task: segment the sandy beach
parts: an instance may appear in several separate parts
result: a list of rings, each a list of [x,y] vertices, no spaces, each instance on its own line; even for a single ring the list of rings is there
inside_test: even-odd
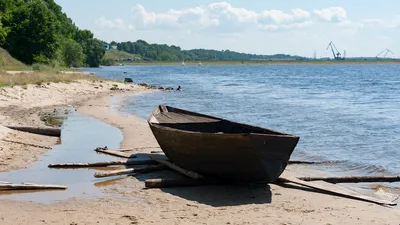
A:
[[[261,187],[239,186],[210,186],[160,189],[145,189],[142,175],[130,177],[114,180],[112,188],[103,189],[110,195],[106,197],[90,198],[77,198],[46,204],[25,201],[7,200],[0,200],[0,224],[10,225],[25,224],[66,224],[70,225],[93,224],[276,224],[389,224],[400,224],[400,210],[371,203],[331,195],[295,185],[288,184],[282,185],[271,184]],[[17,86],[0,89],[0,148],[0,171],[14,170],[28,167],[50,149],[12,143],[6,140],[23,141],[49,148],[56,143],[57,139],[10,130],[1,125],[35,125],[44,126],[39,117],[43,112],[76,108],[79,113],[92,117],[116,127],[122,131],[124,137],[120,148],[138,148],[134,153],[150,153],[153,149],[143,147],[157,147],[158,145],[147,124],[138,119],[135,115],[123,116],[112,108],[113,101],[118,100],[121,105],[128,96],[149,91],[144,87],[107,81],[82,81],[66,84],[62,83],[37,85],[29,85],[26,89]],[[171,171],[164,171],[151,174],[154,178],[173,176],[179,176]],[[300,167],[289,167],[287,171],[296,174],[306,173]],[[117,85],[120,90],[109,90]]]

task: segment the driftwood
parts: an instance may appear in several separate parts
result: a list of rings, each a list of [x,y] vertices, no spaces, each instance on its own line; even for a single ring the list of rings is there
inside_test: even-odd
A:
[[[136,158],[136,156],[128,153],[124,153],[120,151],[116,150],[111,150],[98,148],[94,150],[96,151],[96,152],[110,155],[115,156],[116,156],[124,158]]]
[[[137,165],[152,164],[157,163],[153,160],[120,160],[116,161],[99,162],[91,163],[74,163],[54,164],[49,164],[48,167],[51,168],[79,168],[98,167],[103,167],[115,165]]]
[[[400,182],[400,176],[347,176],[343,177],[303,177],[297,178],[304,181],[323,181],[331,183],[350,183],[371,182]]]
[[[335,162],[333,161],[302,161],[292,160],[294,161],[289,161],[288,164],[331,164]]]
[[[149,157],[157,162],[166,166],[172,169],[189,177],[194,179],[198,179],[203,178],[203,176],[199,174],[192,171],[187,170],[176,165],[168,161],[166,157],[162,155],[149,155]]]
[[[5,190],[41,190],[60,189],[67,189],[67,186],[53,185],[46,185],[27,183],[18,184],[8,183],[0,183],[0,191]]]
[[[180,178],[175,179],[171,178],[164,178],[162,179],[147,179],[145,182],[145,187],[148,188],[158,188],[179,187],[200,186],[206,185],[210,185],[218,183],[214,180],[206,179],[200,179]]]
[[[6,139],[1,139],[1,141],[3,141],[17,144],[26,145],[39,148],[48,149],[53,149],[51,148],[52,147],[39,145],[28,143],[17,141],[10,140]]]
[[[61,129],[55,128],[34,127],[24,126],[6,126],[7,128],[24,132],[32,133],[41,135],[50,136],[60,137],[61,135]]]
[[[128,169],[116,170],[108,172],[96,172],[93,176],[97,178],[114,176],[122,175],[126,175],[140,173],[152,172],[154,171],[166,169],[164,165],[152,165],[154,166],[150,166],[141,168],[134,168]]]
[[[376,203],[382,205],[392,205],[390,206],[396,205],[396,203],[389,201],[375,198],[368,196],[363,195],[354,191],[347,189],[328,183],[321,181],[309,182],[301,180],[297,178],[285,175],[281,175],[278,179],[278,181],[292,183],[300,185],[318,190],[342,196],[365,201],[370,202]]]

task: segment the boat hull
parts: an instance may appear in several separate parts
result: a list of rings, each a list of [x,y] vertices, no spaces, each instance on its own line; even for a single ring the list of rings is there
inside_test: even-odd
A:
[[[299,138],[295,136],[256,134],[251,133],[245,134],[210,133],[196,132],[188,132],[184,130],[166,128],[162,125],[149,122],[150,127],[159,145],[170,161],[186,169],[197,172],[204,175],[243,182],[263,182],[261,183],[275,182],[285,169],[292,153],[298,142]]]

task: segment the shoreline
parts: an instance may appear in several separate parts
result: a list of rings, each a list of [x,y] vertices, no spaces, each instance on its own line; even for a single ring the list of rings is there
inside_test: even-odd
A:
[[[172,172],[166,171],[132,177],[117,178],[113,181],[114,185],[105,188],[104,192],[111,193],[110,197],[90,199],[74,199],[48,204],[40,204],[26,201],[0,200],[0,220],[7,224],[42,224],[46,223],[55,224],[201,224],[335,224],[339,223],[350,224],[398,224],[400,213],[399,209],[392,209],[365,202],[329,195],[290,184],[282,185],[270,184],[263,187],[221,186],[211,186],[180,188],[156,189],[144,189],[143,179],[171,176]],[[124,103],[124,99],[136,94],[146,93],[146,88],[140,88],[130,92],[105,92],[101,94],[88,94],[79,102],[75,103],[78,112],[119,128],[123,134],[122,148],[156,147],[157,143],[147,124],[139,121],[136,115],[121,115],[113,107]],[[296,167],[288,168],[291,172],[302,173],[300,169]],[[146,153],[152,149],[142,149],[134,152]],[[112,196],[113,193],[123,196],[123,200]],[[44,106],[39,104],[38,109]]]

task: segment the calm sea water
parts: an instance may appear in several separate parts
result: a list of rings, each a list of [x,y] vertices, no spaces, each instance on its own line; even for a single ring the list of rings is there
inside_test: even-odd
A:
[[[272,65],[178,66],[133,66],[105,67],[97,69],[87,69],[87,71],[96,72],[96,76],[121,80],[125,77],[131,77],[135,83],[145,82],[153,85],[170,86],[175,88],[179,85],[183,87],[183,92],[160,92],[133,97],[125,107],[128,112],[134,113],[146,118],[157,105],[165,104],[259,126],[265,127],[300,136],[300,141],[293,155],[294,159],[309,160],[339,160],[338,164],[322,167],[328,172],[339,175],[365,175],[400,174],[400,65]]]

